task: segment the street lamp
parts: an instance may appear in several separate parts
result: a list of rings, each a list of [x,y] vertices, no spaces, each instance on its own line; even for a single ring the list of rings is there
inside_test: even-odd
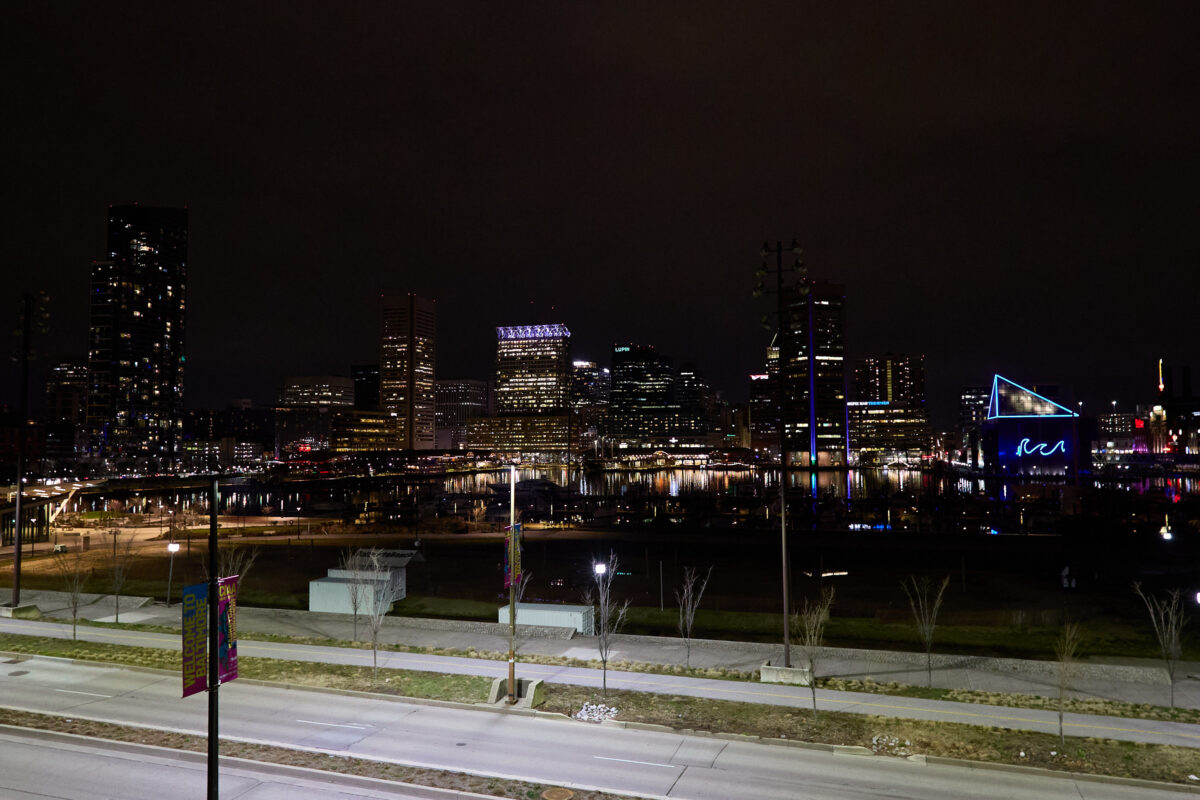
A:
[[[785,306],[783,277],[785,270],[798,272],[802,280],[798,287],[801,294],[807,293],[808,288],[803,280],[808,273],[800,257],[801,251],[797,240],[793,239],[790,249],[794,257],[792,265],[785,269],[783,262],[784,245],[777,241],[773,249],[765,241],[761,252],[762,262],[756,273],[758,282],[752,293],[755,298],[770,291],[764,285],[768,272],[774,272],[776,280],[775,292],[777,301],[777,345],[775,398],[777,407],[780,454],[780,518],[783,622],[784,667],[790,667],[789,587],[790,577],[787,537],[787,491],[789,483],[789,462],[787,448],[784,405],[785,392],[784,381],[786,361],[784,347],[787,338],[785,334]],[[810,467],[816,468],[815,421],[810,420]],[[776,258],[776,264],[773,270],[768,270],[767,259],[773,252]],[[764,327],[769,329],[768,317],[764,316]],[[809,396],[810,408],[815,399]]]
[[[607,565],[602,562],[596,562],[593,566],[595,576],[598,578],[606,573],[607,569]]]
[[[167,545],[167,549],[170,555],[168,583],[167,587],[166,602],[168,610],[171,604],[171,589],[173,574],[173,562],[175,554],[180,550],[180,545],[176,542],[172,541]]]

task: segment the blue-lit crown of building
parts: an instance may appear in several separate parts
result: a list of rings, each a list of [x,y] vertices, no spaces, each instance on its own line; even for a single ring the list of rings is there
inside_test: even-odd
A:
[[[1000,375],[995,374],[986,419],[1034,417],[1077,417],[1077,413],[1049,399]]]
[[[500,340],[551,339],[558,338],[567,338],[571,336],[569,329],[563,324],[545,324],[543,325],[534,325],[497,327],[497,335]]]

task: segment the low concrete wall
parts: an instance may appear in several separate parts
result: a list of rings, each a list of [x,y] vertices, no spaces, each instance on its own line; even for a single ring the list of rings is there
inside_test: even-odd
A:
[[[764,683],[772,683],[805,686],[809,686],[811,682],[811,673],[807,667],[790,667],[774,666],[767,662],[760,669],[760,681]]]
[[[494,636],[509,636],[509,624],[474,621],[411,617],[392,617],[396,624],[423,629],[471,633]],[[518,636],[554,639],[572,639],[576,631],[572,628],[553,626],[538,626],[517,624]]]

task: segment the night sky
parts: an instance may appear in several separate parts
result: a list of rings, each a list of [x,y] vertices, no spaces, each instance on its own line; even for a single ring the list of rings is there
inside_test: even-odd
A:
[[[745,399],[747,373],[760,370],[767,337],[759,320],[774,302],[750,297],[763,239],[801,240],[811,275],[847,285],[849,357],[885,350],[925,353],[934,422],[950,424],[960,388],[1000,372],[1018,381],[1072,385],[1091,410],[1152,398],[1157,358],[1178,364],[1195,360],[1200,290],[1200,115],[1195,4],[1083,3],[860,3],[657,2],[250,4],[20,3],[5,8],[5,172],[0,240],[5,285],[51,291],[53,328],[37,345],[49,359],[86,352],[89,262],[102,256],[108,204],[187,205],[190,213],[187,406],[222,406],[235,396],[270,401],[285,374],[348,374],[350,363],[378,361],[379,293],[415,291],[439,301],[439,377],[486,377],[495,354],[495,325],[563,321],[573,330],[574,356],[606,362],[614,340],[653,344],[679,361],[693,360],[730,399]],[[4,361],[0,402],[15,403],[14,370]],[[9,321],[17,303],[9,297],[0,318]]]

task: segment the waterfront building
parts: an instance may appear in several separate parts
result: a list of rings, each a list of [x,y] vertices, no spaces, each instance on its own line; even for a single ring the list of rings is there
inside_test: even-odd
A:
[[[279,396],[279,405],[296,407],[303,406],[350,407],[354,405],[355,387],[352,379],[338,376],[313,376],[291,377],[286,378]]]
[[[958,421],[960,454],[960,461],[975,469],[983,468],[982,435],[982,426],[987,417],[987,412],[990,396],[990,388],[985,386],[973,386],[963,389],[960,395]]]
[[[1069,475],[1088,471],[1090,467],[1090,430],[1081,430],[1080,414],[1037,390],[1028,388],[1000,375],[995,375],[989,397],[982,435],[985,467],[989,474],[1023,476]],[[1056,395],[1058,387],[1046,386],[1038,388]]]
[[[779,376],[783,389],[782,420],[787,461],[797,467],[847,467],[849,445],[846,418],[846,383],[844,357],[845,297],[844,286],[805,279],[790,287],[786,296],[781,336],[777,341],[779,348]]]
[[[188,210],[127,205],[109,207],[106,258],[92,263],[89,328],[87,421],[91,453],[104,458],[141,461],[145,469],[171,469],[177,462],[176,444],[181,429],[184,392],[188,225]]]
[[[587,360],[573,360],[572,365],[572,374],[570,394],[570,406],[579,427],[579,434],[583,449],[592,449],[598,455],[602,433],[607,425],[609,403],[611,391],[611,371],[607,368],[599,367],[596,362]]]
[[[489,388],[486,381],[473,379],[439,379],[436,383],[436,398],[437,448],[447,450],[465,450],[467,439],[467,425],[470,420],[486,415],[489,407]]]
[[[395,415],[398,420],[398,447],[412,450],[431,449],[436,446],[436,305],[434,301],[410,293],[404,296],[384,296],[382,302],[382,337],[380,371],[380,408]]]
[[[352,365],[350,374],[354,384],[354,409],[365,411],[375,411],[380,410],[380,364],[369,364],[365,365]]]
[[[856,400],[847,404],[847,413],[852,459],[859,465],[886,464],[895,462],[916,463],[931,450],[932,432],[925,403],[924,356],[886,353],[859,358],[855,366],[855,388]]]
[[[569,415],[569,390],[571,378],[569,355],[570,331],[562,324],[538,324],[497,327],[497,351],[493,399],[494,415],[473,419],[467,424],[467,449],[492,451],[509,457],[539,460],[552,460],[578,452],[577,427]]]
[[[340,454],[383,451],[394,448],[397,440],[398,417],[388,412],[376,410],[340,409],[331,414],[329,440],[331,452]]]

